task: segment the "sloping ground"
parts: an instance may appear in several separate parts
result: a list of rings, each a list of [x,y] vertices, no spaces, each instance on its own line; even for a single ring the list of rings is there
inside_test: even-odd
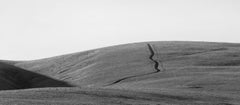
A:
[[[232,105],[225,102],[224,103],[225,98],[219,98],[209,97],[209,96],[204,99],[200,98],[194,98],[190,96],[184,96],[184,97],[176,95],[161,94],[141,92],[131,91],[127,91],[112,89],[105,89],[83,88],[42,88],[40,89],[33,89],[13,91],[4,91],[0,92],[0,104],[3,105],[16,105],[14,104],[21,105]]]
[[[0,90],[4,90],[21,89],[33,88],[48,87],[69,87],[71,86],[62,81],[56,80],[52,78],[39,74],[22,69],[6,63],[0,62]]]
[[[20,84],[30,81],[27,88],[40,87],[66,87],[70,86],[81,87],[85,89],[74,88],[36,89],[16,91],[4,91],[0,92],[0,100],[8,99],[10,101],[0,101],[10,105],[17,102],[22,102],[22,104],[31,104],[38,103],[43,105],[47,103],[52,104],[65,104],[71,101],[73,105],[78,103],[84,105],[84,104],[121,105],[147,104],[154,105],[160,104],[180,105],[236,105],[240,104],[240,73],[239,69],[240,63],[240,44],[199,42],[150,42],[146,43],[139,43],[122,45],[104,48],[83,52],[59,56],[51,58],[29,61],[14,62],[8,61],[3,64],[14,67],[14,71],[26,71],[45,77],[54,82],[42,81],[46,79],[37,79],[38,83],[29,79],[22,80],[5,78],[7,68],[1,68],[2,73],[0,75],[1,89],[18,89],[11,84],[17,84],[18,88],[23,89]],[[52,86],[56,81],[65,84]],[[31,76],[24,75],[24,78],[30,78]],[[19,78],[22,79],[24,73],[22,73]],[[90,95],[83,92],[92,92]],[[49,100],[44,101],[47,96]],[[33,98],[32,93],[36,94]]]
[[[98,87],[108,85],[113,83],[117,80],[122,78],[136,75],[140,75],[153,72],[155,71],[154,67],[154,63],[149,58],[151,54],[148,47],[146,43],[140,43],[138,44],[133,44],[118,46],[99,49],[85,52],[66,55],[56,57],[52,58],[33,61],[17,63],[16,66],[35,72],[55,78],[55,79],[67,81],[75,85],[80,86],[89,86]]]

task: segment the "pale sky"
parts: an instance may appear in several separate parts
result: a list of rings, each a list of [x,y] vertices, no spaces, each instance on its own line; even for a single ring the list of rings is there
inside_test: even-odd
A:
[[[44,58],[59,55],[83,51],[98,48],[115,45],[135,42],[154,41],[202,41],[225,42],[240,42],[240,0],[0,0],[0,59],[15,60],[27,60]]]

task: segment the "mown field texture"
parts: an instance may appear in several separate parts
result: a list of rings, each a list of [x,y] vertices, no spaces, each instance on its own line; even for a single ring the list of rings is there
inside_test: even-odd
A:
[[[146,42],[144,43],[138,43],[115,46],[97,49],[88,51],[49,58],[29,61],[0,61],[0,104],[3,105],[240,105],[240,44],[230,43],[193,42]]]

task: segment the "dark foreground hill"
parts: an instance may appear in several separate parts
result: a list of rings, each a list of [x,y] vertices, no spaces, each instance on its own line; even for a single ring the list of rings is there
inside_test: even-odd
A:
[[[32,104],[41,105],[240,105],[240,44],[226,43],[194,42],[147,42],[145,43],[139,43],[122,45],[92,50],[84,52],[76,53],[38,60],[28,61],[0,61],[0,90],[0,104],[7,105],[34,105]]]

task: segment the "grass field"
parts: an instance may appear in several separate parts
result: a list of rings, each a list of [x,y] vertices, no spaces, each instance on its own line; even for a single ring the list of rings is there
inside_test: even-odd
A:
[[[82,52],[42,59],[29,61],[7,61],[1,60],[0,65],[0,104],[3,105],[240,105],[240,44],[232,43],[195,42],[145,42],[141,43],[128,44],[103,48]]]

